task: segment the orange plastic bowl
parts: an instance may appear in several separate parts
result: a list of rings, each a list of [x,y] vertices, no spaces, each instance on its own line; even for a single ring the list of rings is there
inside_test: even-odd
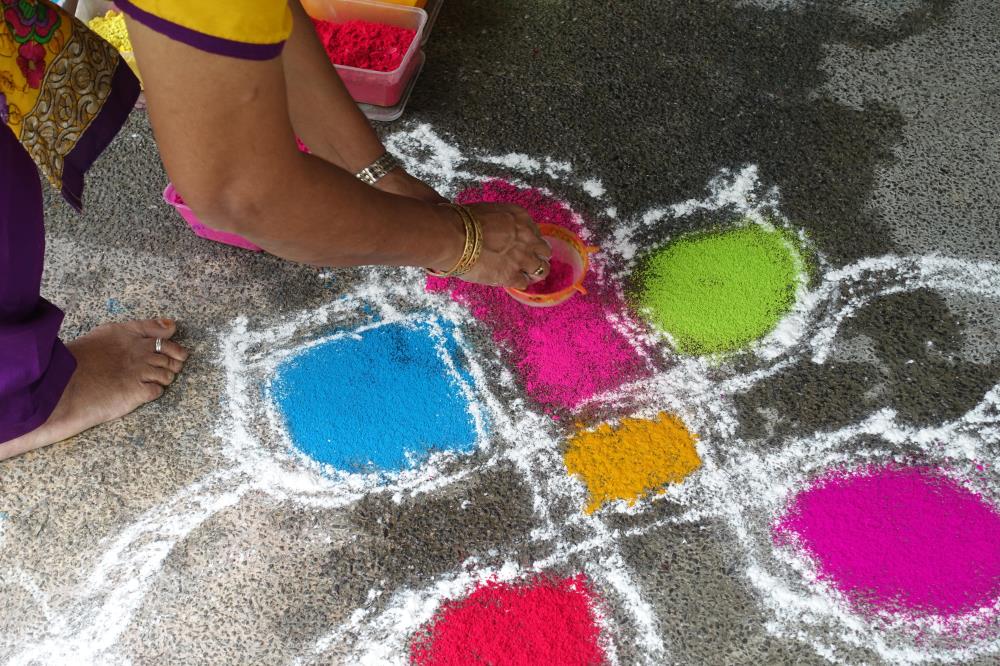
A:
[[[533,307],[551,307],[561,304],[577,293],[586,294],[587,290],[582,286],[589,267],[589,255],[596,252],[598,248],[585,245],[575,233],[563,227],[546,223],[538,224],[540,232],[552,249],[552,258],[569,264],[573,269],[573,283],[559,291],[548,293],[533,293],[511,288],[504,289],[513,298],[522,304]]]

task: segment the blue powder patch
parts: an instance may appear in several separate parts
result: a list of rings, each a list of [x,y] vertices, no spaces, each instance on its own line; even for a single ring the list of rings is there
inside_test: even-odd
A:
[[[311,457],[345,471],[397,471],[409,468],[435,450],[469,451],[476,442],[476,431],[469,403],[462,393],[457,379],[441,357],[441,347],[454,360],[457,349],[450,324],[438,321],[445,337],[442,341],[429,323],[385,325],[318,345],[279,365],[273,385],[275,397],[295,446]]]
[[[127,313],[129,308],[123,304],[116,298],[109,298],[106,305],[107,310],[109,314],[116,315]]]

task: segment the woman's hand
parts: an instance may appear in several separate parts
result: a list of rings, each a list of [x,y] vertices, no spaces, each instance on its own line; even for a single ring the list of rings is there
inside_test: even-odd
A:
[[[526,210],[516,205],[506,204],[480,203],[467,206],[481,223],[483,232],[483,248],[480,258],[470,271],[460,278],[467,281],[487,285],[523,289],[535,282],[545,279],[549,272],[550,247],[542,238],[537,226]]]
[[[459,277],[466,281],[492,286],[501,286],[522,289],[535,282],[545,279],[549,272],[550,247],[542,238],[537,226],[527,212],[516,205],[480,203],[467,206],[482,224],[483,236],[483,248],[479,259],[469,272]],[[383,191],[431,203],[447,203],[446,199],[441,196],[430,186],[398,167],[384,176],[374,187]],[[464,239],[463,226],[460,221],[456,221],[457,228]]]
[[[388,173],[375,184],[376,188],[385,192],[399,195],[431,203],[445,203],[447,200],[439,194],[431,187],[422,181],[406,172],[402,167],[397,167]]]

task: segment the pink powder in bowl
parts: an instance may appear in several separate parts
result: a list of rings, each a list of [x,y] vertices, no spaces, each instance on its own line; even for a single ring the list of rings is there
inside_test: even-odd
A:
[[[549,294],[559,292],[571,286],[574,281],[574,267],[568,263],[553,258],[550,262],[550,271],[546,279],[529,285],[524,291],[531,294]]]
[[[784,516],[773,527],[773,540],[779,545],[798,544],[814,561],[820,577],[842,591],[860,612],[869,610],[954,616],[992,605],[1000,594],[1000,515],[997,508],[938,469],[930,467],[900,467],[889,465],[866,467],[856,471],[835,470],[819,478],[793,498]]]
[[[627,319],[628,310],[617,290],[603,278],[598,262],[594,262],[583,283],[587,293],[577,295],[557,307],[549,308],[526,307],[513,299],[502,289],[473,284],[454,279],[428,278],[427,289],[432,292],[448,292],[453,300],[466,306],[472,314],[491,330],[494,340],[511,355],[511,362],[528,395],[546,407],[572,409],[593,396],[650,375],[653,370],[639,351],[638,342],[629,339],[611,322],[612,318]],[[458,203],[493,202],[513,203],[525,208],[536,222],[559,225],[579,234],[581,230],[580,218],[564,203],[554,199],[537,189],[521,188],[502,180],[491,180],[459,194]]]

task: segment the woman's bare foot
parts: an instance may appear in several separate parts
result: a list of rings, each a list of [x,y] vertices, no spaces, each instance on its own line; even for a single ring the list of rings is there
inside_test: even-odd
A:
[[[77,361],[77,367],[56,407],[46,422],[34,431],[0,445],[0,460],[61,441],[99,424],[118,419],[144,404],[158,398],[181,370],[189,352],[169,339],[177,332],[174,322],[167,320],[139,320],[125,323],[105,324],[66,345]],[[161,353],[154,352],[156,338],[162,339]]]

